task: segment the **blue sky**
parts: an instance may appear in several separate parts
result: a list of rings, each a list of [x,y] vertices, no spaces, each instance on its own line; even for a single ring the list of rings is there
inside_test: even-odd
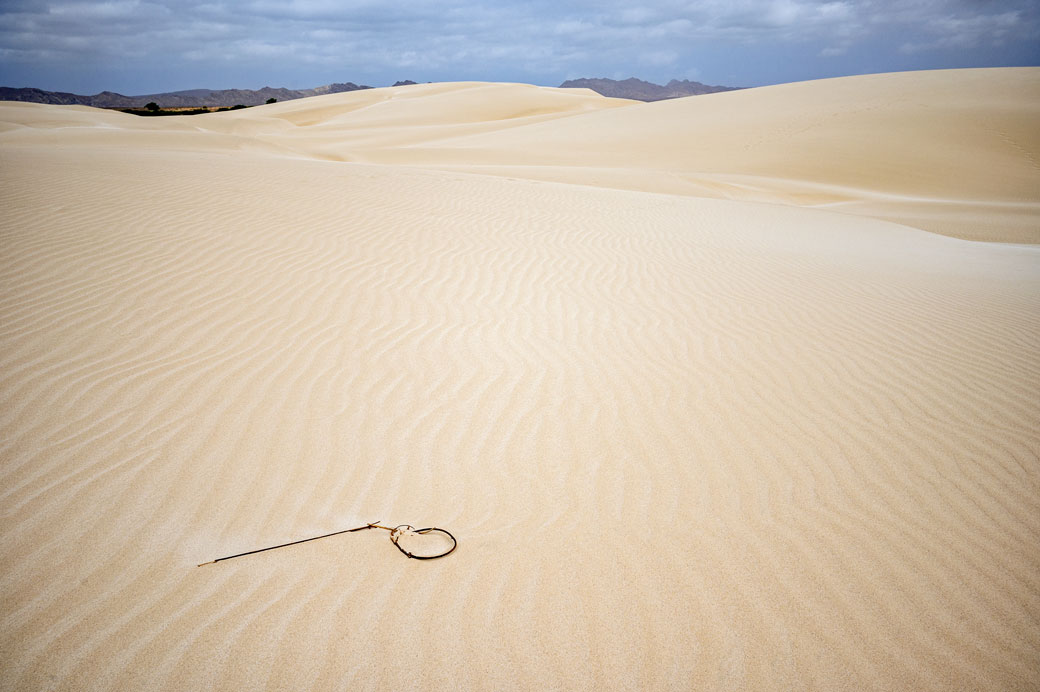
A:
[[[0,6],[0,85],[92,94],[105,89],[131,95],[194,88],[258,88],[266,85],[302,88],[347,81],[381,87],[406,78],[416,81],[489,80],[554,85],[573,77],[641,78],[661,83],[673,78],[736,86],[752,86],[863,73],[956,67],[1040,65],[1040,2],[1033,0],[657,0],[640,4],[611,0],[477,2],[471,0],[115,0],[109,2],[6,0]]]

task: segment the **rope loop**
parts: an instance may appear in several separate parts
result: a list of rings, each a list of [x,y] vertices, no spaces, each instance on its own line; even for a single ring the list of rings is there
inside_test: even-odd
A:
[[[436,527],[431,527],[420,529],[416,529],[410,525],[405,524],[395,527],[391,532],[390,538],[394,545],[404,554],[408,557],[413,559],[428,560],[444,557],[452,553],[457,548],[457,541],[453,535],[447,530]],[[434,555],[416,555],[404,549],[399,543],[401,537],[406,531],[421,535],[437,532],[446,535],[452,542],[451,547],[444,552]]]

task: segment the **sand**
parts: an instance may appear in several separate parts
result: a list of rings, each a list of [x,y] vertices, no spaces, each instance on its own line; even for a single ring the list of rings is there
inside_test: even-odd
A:
[[[146,118],[79,107],[0,103],[0,566],[0,688],[5,690],[608,689],[1031,690],[1040,676],[1040,68],[903,73],[828,80],[645,104],[562,90],[511,84],[434,84],[338,94],[198,117]],[[449,528],[460,548],[445,560],[409,561],[376,529],[197,568],[197,562],[377,521]]]

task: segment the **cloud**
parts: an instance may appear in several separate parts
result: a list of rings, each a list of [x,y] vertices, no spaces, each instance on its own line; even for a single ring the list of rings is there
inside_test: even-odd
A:
[[[643,64],[657,67],[674,65],[679,61],[680,54],[674,50],[661,50],[642,54],[638,60]]]
[[[714,72],[743,84],[819,76],[823,65],[841,65],[848,71],[875,71],[945,65],[954,57],[965,64],[1040,61],[1040,10],[1035,0],[656,0],[636,4],[620,0],[574,0],[564,3],[546,0],[415,0],[393,3],[377,0],[91,0],[6,0],[0,7],[0,82],[20,84],[34,75],[58,81],[105,81],[104,89],[135,83],[155,91],[157,78],[207,79],[207,85],[248,86],[281,78],[289,86],[312,86],[324,80],[388,83],[398,79],[500,79],[553,83],[573,74],[641,73],[647,79]]]
[[[924,26],[924,33],[932,38],[917,43],[909,42],[902,46],[903,52],[919,52],[940,49],[969,49],[984,45],[998,46],[1021,30],[1024,23],[1021,11],[1012,11],[996,14],[967,16],[939,17],[928,20]]]

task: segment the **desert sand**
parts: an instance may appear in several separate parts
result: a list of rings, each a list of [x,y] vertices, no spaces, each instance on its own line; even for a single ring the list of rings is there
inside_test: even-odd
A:
[[[1036,690],[1040,669],[1040,68],[903,73],[825,80],[646,104],[530,85],[457,82],[351,92],[210,115],[153,119],[86,108],[0,102],[0,687],[4,690],[406,690],[411,689]],[[198,562],[377,521],[449,528],[460,547],[444,560],[407,560],[375,529],[203,566]]]

